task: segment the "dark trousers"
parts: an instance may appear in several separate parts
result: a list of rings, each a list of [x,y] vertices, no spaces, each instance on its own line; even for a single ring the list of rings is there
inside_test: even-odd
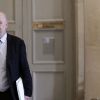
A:
[[[13,100],[12,97],[10,89],[8,89],[4,92],[0,92],[0,100],[2,99],[3,100]]]

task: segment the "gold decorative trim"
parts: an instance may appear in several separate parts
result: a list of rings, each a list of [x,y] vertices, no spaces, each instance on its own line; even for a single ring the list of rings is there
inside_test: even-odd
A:
[[[33,22],[33,30],[46,30],[50,29],[53,30],[51,29],[56,30],[63,30],[64,28],[64,21],[40,21],[38,22]]]

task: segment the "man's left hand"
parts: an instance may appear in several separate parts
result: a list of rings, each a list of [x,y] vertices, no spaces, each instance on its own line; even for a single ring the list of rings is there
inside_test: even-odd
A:
[[[30,97],[26,96],[25,95],[25,100],[30,100]]]

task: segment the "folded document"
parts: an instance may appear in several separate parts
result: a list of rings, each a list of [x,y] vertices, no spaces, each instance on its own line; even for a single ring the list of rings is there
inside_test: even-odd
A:
[[[18,79],[16,82],[17,91],[19,99],[20,100],[25,100],[24,94],[24,90],[23,83],[21,77],[19,78]]]

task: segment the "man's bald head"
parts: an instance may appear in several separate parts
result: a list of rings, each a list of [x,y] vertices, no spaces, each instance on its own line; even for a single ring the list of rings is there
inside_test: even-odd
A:
[[[0,13],[0,17],[2,17],[6,22],[7,20],[5,13],[1,12]]]
[[[5,34],[8,26],[6,15],[2,12],[0,12],[0,38]]]

